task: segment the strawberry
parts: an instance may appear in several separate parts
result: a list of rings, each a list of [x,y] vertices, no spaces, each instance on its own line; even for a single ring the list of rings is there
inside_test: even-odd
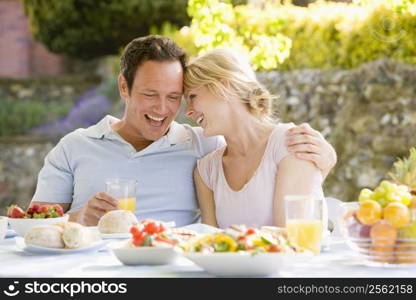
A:
[[[32,206],[33,212],[38,214],[42,213],[41,208],[42,207],[38,204],[33,204]]]
[[[62,206],[58,204],[54,204],[52,207],[54,208],[58,215],[59,216],[63,216],[64,212]]]
[[[45,213],[47,216],[48,212],[50,206],[48,205],[42,205],[41,208],[41,213]]]
[[[27,214],[31,216],[34,214],[34,210],[33,207],[29,207],[27,210]]]
[[[11,218],[23,218],[25,216],[25,212],[19,207],[17,205],[13,205],[9,207],[8,206],[7,216]]]

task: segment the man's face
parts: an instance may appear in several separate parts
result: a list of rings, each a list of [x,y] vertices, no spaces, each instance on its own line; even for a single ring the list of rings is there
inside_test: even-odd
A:
[[[125,120],[129,128],[135,131],[131,134],[138,135],[146,140],[153,141],[157,140],[166,134],[172,121],[176,118],[180,107],[183,90],[183,70],[179,61],[166,62],[146,61],[137,68],[132,88],[129,94],[125,78],[120,74],[119,81],[120,94],[126,101],[126,109]]]

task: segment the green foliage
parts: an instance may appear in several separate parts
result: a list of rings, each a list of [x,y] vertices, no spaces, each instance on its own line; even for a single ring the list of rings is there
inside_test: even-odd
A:
[[[286,4],[282,5],[267,1],[262,5],[243,5],[233,7],[227,0],[189,0],[188,11],[192,19],[190,28],[183,28],[170,36],[177,41],[193,41],[193,45],[189,47],[184,44],[186,49],[194,55],[200,54],[207,50],[220,46],[236,48],[248,56],[255,69],[261,71],[275,69],[285,70],[307,68],[352,68],[369,61],[382,57],[388,57],[412,64],[416,64],[416,0],[384,0],[377,1],[355,0],[353,4],[318,1],[307,8]]]
[[[71,108],[71,103],[62,103],[58,101],[50,102],[27,100],[14,100],[10,98],[1,99],[2,107],[0,111],[0,136],[7,136],[20,135],[25,133],[30,129],[38,125],[57,119],[66,115]]]
[[[188,7],[188,13],[192,18],[190,33],[192,36],[199,53],[221,46],[233,48],[249,57],[250,60],[256,69],[274,69],[288,57],[291,45],[291,41],[279,32],[279,28],[283,25],[283,19],[273,12],[269,14],[268,10],[251,9],[243,9],[249,6],[238,6],[234,7],[229,1],[209,0],[189,0]]]
[[[380,1],[365,5],[359,5],[328,3],[321,2],[316,4],[310,5],[308,9],[288,6],[280,10],[282,14],[286,14],[286,24],[281,32],[292,39],[293,43],[290,58],[283,63],[281,69],[320,68],[340,67],[345,68],[354,68],[365,62],[371,61],[381,57],[387,57],[403,61],[407,63],[416,63],[416,13],[408,7],[399,11],[397,5],[390,5]]]
[[[87,0],[66,0],[62,1],[48,0],[23,0],[25,11],[29,18],[31,31],[36,39],[45,45],[51,51],[77,58],[86,59],[112,54],[118,54],[119,50],[134,38],[148,34],[150,27],[168,21],[177,26],[184,26],[190,22],[186,12],[187,0],[122,0],[107,0],[103,1]]]
[[[176,42],[179,46],[186,50],[188,54],[193,54],[197,53],[197,49],[192,38],[190,34],[190,28],[187,26],[182,27],[179,31],[178,27],[168,22],[164,22],[160,27],[156,26],[152,26],[150,32],[152,34],[159,34],[170,38]]]

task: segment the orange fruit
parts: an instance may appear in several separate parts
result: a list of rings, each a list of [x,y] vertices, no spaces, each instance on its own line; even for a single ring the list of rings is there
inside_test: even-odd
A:
[[[399,263],[416,263],[416,244],[414,243],[408,243],[404,242],[396,245],[395,252],[396,258],[396,262]]]
[[[381,220],[371,227],[370,232],[370,236],[372,240],[372,244],[376,246],[392,246],[396,243],[397,235],[397,229],[395,228],[387,222],[383,220]]]
[[[371,246],[371,251],[370,251],[372,259],[375,261],[385,263],[394,263],[395,261],[394,250],[394,246],[387,246],[383,245],[385,246]]]
[[[371,227],[370,232],[370,236],[372,240],[372,245],[370,248],[370,254],[375,261],[380,262],[389,263],[393,263],[395,259],[394,254],[394,247],[396,243],[397,235],[397,230],[392,226],[384,220],[381,220]]]
[[[382,215],[382,209],[381,205],[377,202],[373,200],[366,200],[361,202],[358,210],[357,211],[356,215],[359,221],[364,225],[372,225],[376,223],[381,219]]]
[[[384,220],[385,220],[391,225],[396,228],[400,228],[403,227],[409,223],[411,219],[411,215],[409,210],[407,206],[401,203],[397,202],[392,202],[387,205],[384,209]]]

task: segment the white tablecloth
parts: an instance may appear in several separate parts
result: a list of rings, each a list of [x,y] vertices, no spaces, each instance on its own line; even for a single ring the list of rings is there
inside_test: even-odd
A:
[[[108,278],[131,277],[214,277],[184,258],[180,258],[175,264],[160,266],[123,266],[107,248],[93,253],[54,255],[37,255],[24,252],[16,246],[14,238],[8,238],[0,242],[0,277],[104,277]],[[271,277],[411,277],[416,278],[416,267],[375,267],[365,265],[362,260],[351,251],[345,243],[332,241],[329,249],[304,264],[283,268]]]

